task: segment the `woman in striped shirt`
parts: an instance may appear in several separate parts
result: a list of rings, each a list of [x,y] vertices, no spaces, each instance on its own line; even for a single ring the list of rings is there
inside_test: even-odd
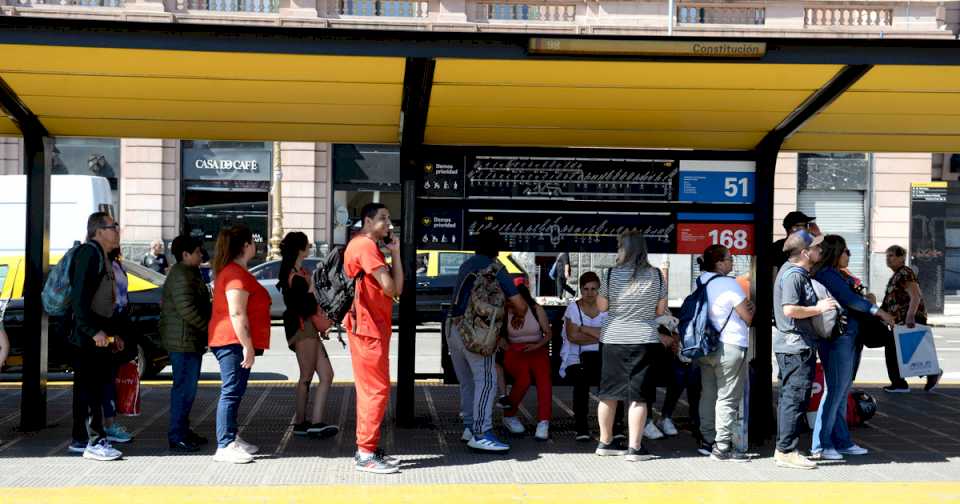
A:
[[[598,413],[601,437],[595,454],[603,456],[626,455],[627,461],[644,461],[654,457],[641,445],[643,428],[647,417],[647,401],[656,398],[652,380],[645,384],[645,377],[652,364],[658,360],[664,358],[665,346],[673,341],[663,341],[657,330],[656,318],[666,312],[667,304],[665,282],[659,270],[649,264],[645,237],[639,230],[621,232],[618,241],[617,265],[606,272],[600,294],[608,301],[608,316],[601,329],[601,352],[602,366]],[[629,446],[625,448],[613,441],[613,427],[617,400],[625,400],[629,406],[628,418]]]

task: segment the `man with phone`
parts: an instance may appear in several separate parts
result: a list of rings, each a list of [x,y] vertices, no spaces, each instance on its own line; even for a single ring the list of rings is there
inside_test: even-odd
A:
[[[357,415],[356,427],[357,449],[355,456],[355,470],[380,474],[399,472],[399,461],[379,448],[380,428],[389,402],[390,382],[388,355],[392,330],[392,302],[403,290],[403,270],[401,262],[399,240],[392,238],[390,212],[382,203],[370,203],[361,208],[362,229],[347,245],[344,255],[344,272],[347,277],[355,279],[362,273],[356,282],[354,303],[344,320],[348,336],[356,391]],[[391,254],[391,264],[387,265],[381,245]]]

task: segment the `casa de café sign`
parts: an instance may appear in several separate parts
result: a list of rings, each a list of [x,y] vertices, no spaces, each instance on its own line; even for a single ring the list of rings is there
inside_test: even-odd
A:
[[[183,177],[188,180],[240,180],[268,182],[271,178],[272,154],[269,150],[257,149],[184,149],[183,156]]]

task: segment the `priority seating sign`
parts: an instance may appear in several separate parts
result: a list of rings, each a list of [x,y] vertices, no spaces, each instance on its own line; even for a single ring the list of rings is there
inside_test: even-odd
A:
[[[918,324],[913,328],[899,325],[894,328],[894,337],[896,345],[898,363],[901,376],[905,377],[914,376],[925,376],[937,374],[940,370],[932,331],[930,327]]]

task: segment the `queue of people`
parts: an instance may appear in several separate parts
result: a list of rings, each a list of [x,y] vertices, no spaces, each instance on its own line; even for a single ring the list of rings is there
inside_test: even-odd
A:
[[[645,237],[636,230],[620,234],[615,266],[601,273],[587,271],[578,278],[580,296],[567,306],[563,317],[559,375],[573,385],[573,409],[577,442],[594,440],[589,423],[590,388],[597,383],[597,454],[636,462],[656,458],[643,439],[678,434],[671,413],[686,388],[698,451],[718,461],[748,462],[750,458],[735,441],[748,374],[749,334],[756,310],[740,282],[729,276],[733,269],[731,250],[719,245],[709,246],[698,259],[701,272],[696,285],[705,291],[709,321],[719,335],[715,349],[691,361],[679,355],[678,321],[667,308],[667,278],[649,262]],[[924,323],[926,316],[913,271],[903,265],[903,248],[888,249],[888,264],[894,273],[880,306],[847,271],[850,253],[842,236],[811,233],[809,216],[791,214],[773,291],[774,317],[773,347],[779,371],[778,429],[774,462],[781,467],[814,469],[818,461],[868,454],[852,438],[845,418],[846,400],[860,359],[859,322],[873,316],[886,325]],[[215,277],[212,294],[201,276],[202,243],[184,235],[172,241],[173,260],[163,291],[161,334],[173,368],[168,443],[172,452],[196,452],[209,441],[190,428],[190,414],[197,392],[202,356],[208,347],[220,365],[221,388],[217,408],[215,462],[250,463],[259,448],[239,437],[238,413],[256,357],[270,346],[270,296],[247,269],[255,253],[252,231],[240,224],[220,230],[212,263]],[[492,412],[498,390],[497,353],[503,354],[503,370],[514,383],[504,402],[503,424],[512,435],[528,430],[516,415],[528,390],[535,384],[538,402],[534,439],[549,440],[553,398],[548,347],[554,333],[546,312],[532,296],[525,281],[515,283],[495,258],[506,244],[496,232],[481,231],[476,254],[461,265],[445,333],[459,388],[464,444],[479,452],[504,453],[511,447],[495,435]],[[106,213],[94,213],[88,220],[87,243],[75,250],[70,271],[74,325],[71,337],[78,350],[75,370],[73,439],[69,449],[93,460],[114,460],[122,456],[110,443],[133,440],[115,421],[110,405],[116,358],[125,348],[126,277],[114,251],[119,245],[119,225]],[[355,283],[354,301],[343,321],[349,337],[357,401],[355,470],[380,474],[398,473],[401,462],[380,447],[380,431],[390,396],[389,355],[393,302],[403,289],[403,271],[398,240],[392,235],[388,208],[373,202],[362,209],[363,227],[343,252],[343,273]],[[322,310],[303,262],[311,250],[306,234],[291,231],[282,241],[278,287],[285,299],[284,332],[299,365],[293,434],[331,437],[340,427],[323,422],[333,371],[324,343],[332,322]],[[817,414],[809,458],[799,451],[799,426],[806,411],[818,358],[824,367],[825,389]],[[827,339],[817,336],[813,320],[833,311],[842,316],[837,336]],[[651,418],[659,376],[668,375],[667,395],[657,427]],[[887,350],[892,392],[910,391],[890,362]],[[831,296],[818,295],[814,281],[821,283]],[[928,377],[927,390],[934,388],[940,375]],[[313,376],[319,377],[309,409]]]

